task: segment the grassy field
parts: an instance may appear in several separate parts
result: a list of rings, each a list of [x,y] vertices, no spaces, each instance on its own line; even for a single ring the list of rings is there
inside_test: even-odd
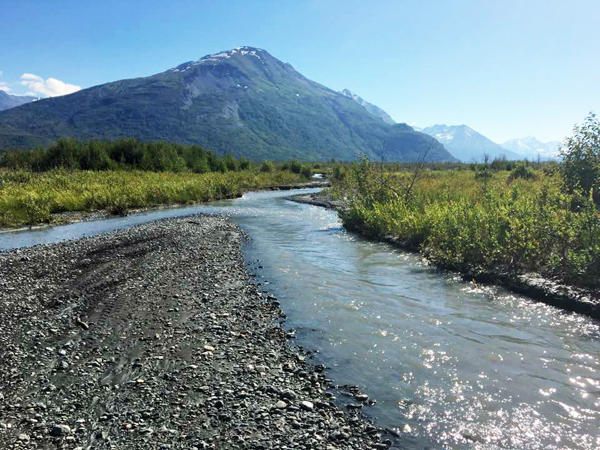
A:
[[[156,206],[166,204],[184,204],[236,197],[249,189],[296,183],[305,180],[302,175],[282,170],[275,170],[264,172],[258,169],[233,172],[196,174],[187,172],[175,173],[164,172],[53,170],[45,172],[14,171],[0,168],[0,227],[12,227],[53,222],[52,214],[68,211],[82,211],[107,210],[114,214],[124,214],[130,209]]]
[[[388,172],[363,161],[363,163],[334,169],[331,190],[334,196],[346,199],[350,209],[341,214],[345,226],[375,237],[393,237],[404,243],[406,247],[419,250],[431,261],[439,266],[469,273],[487,272],[516,273],[534,272],[565,283],[594,289],[600,287],[600,213],[590,197],[579,193],[567,193],[563,179],[555,166],[550,165],[536,169],[522,165],[514,167],[511,171],[470,170],[466,167],[449,170],[421,170],[416,178],[413,170]]]

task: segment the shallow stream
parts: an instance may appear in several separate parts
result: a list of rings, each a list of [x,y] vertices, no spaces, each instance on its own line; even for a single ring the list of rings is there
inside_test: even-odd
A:
[[[338,384],[357,385],[378,403],[364,412],[377,420],[377,424],[397,430],[406,448],[547,449],[596,449],[600,448],[600,323],[584,316],[563,311],[497,287],[465,283],[456,275],[440,273],[429,267],[418,255],[407,253],[383,243],[370,242],[344,230],[335,212],[283,199],[300,191],[250,193],[241,198],[204,206],[155,211],[119,218],[16,233],[0,233],[0,250],[77,238],[161,218],[204,212],[227,213],[253,238],[246,249],[247,261],[265,288],[276,295],[288,317],[286,327],[296,329],[298,345],[318,351],[317,360],[329,367],[328,376]]]

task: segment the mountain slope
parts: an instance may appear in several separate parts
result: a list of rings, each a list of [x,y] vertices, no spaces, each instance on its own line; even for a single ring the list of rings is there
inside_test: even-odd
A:
[[[436,140],[410,129],[401,131],[404,139],[396,139],[400,132],[369,113],[354,100],[305,78],[289,64],[284,64],[263,50],[250,47],[239,48],[207,56],[197,61],[185,63],[173,69],[149,77],[118,81],[82,90],[66,96],[46,99],[11,110],[0,112],[0,147],[27,148],[48,143],[63,135],[84,139],[99,138],[110,139],[129,135],[144,140],[162,140],[202,145],[220,154],[229,152],[254,159],[286,159],[321,160],[334,158],[342,160],[356,159],[364,155],[378,160],[385,142],[388,160],[407,161],[410,154],[420,154],[429,149],[429,159],[438,161],[454,159]]]
[[[35,101],[38,98],[27,96],[17,96],[8,94],[5,92],[0,90],[0,111],[1,111],[19,106],[23,104]]]
[[[506,157],[511,160],[521,159],[521,156],[500,146],[469,127],[465,125],[452,126],[440,125],[436,125],[422,129],[422,132],[433,137],[443,144],[448,151],[454,156],[464,162],[480,162],[484,160],[484,155],[489,155],[490,159]]]
[[[502,147],[520,155],[524,158],[535,160],[539,158],[542,160],[558,159],[558,148],[561,142],[557,141],[553,141],[546,143],[541,142],[532,136],[529,136],[524,138],[511,140],[501,144]]]
[[[396,123],[385,111],[377,106],[366,101],[360,97],[349,90],[345,89],[339,92],[354,100],[374,116],[378,117],[388,124],[393,125]]]

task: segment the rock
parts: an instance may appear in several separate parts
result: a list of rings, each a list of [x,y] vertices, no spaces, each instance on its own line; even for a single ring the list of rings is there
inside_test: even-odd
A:
[[[78,317],[75,321],[77,325],[81,327],[82,329],[87,330],[89,329],[89,324],[83,321]]]
[[[300,404],[301,408],[308,411],[312,411],[314,408],[314,406],[312,402],[308,401],[302,401]]]
[[[18,435],[18,439],[21,441],[29,441],[30,439],[29,435],[23,433]]]
[[[276,407],[279,409],[285,409],[287,407],[287,403],[281,400],[280,400],[276,403]]]
[[[59,425],[53,425],[50,430],[50,435],[56,437],[63,437],[69,435],[71,432],[70,426],[62,424],[57,424]]]
[[[282,399],[293,400],[297,399],[297,395],[292,391],[288,389],[285,389],[287,390],[282,391],[280,395]]]

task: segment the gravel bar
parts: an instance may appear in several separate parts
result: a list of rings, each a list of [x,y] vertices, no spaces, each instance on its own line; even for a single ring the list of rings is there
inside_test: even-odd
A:
[[[201,215],[168,219],[79,240],[0,252],[0,448],[81,449],[386,449],[393,445],[387,434],[362,416],[360,409],[371,401],[356,389],[349,389],[350,405],[339,402],[323,367],[309,363],[307,353],[291,345],[288,334],[281,326],[284,315],[273,295],[262,294],[246,268],[241,249],[246,236],[227,217]]]

